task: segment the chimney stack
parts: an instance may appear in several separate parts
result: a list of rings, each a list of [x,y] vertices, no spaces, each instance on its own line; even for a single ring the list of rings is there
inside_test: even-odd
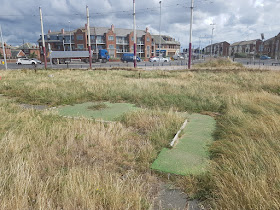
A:
[[[61,29],[61,33],[64,34],[64,29]]]
[[[49,28],[48,33],[48,34],[52,32],[51,31]]]
[[[111,27],[111,31],[115,32],[114,31],[114,25],[112,23]]]
[[[87,30],[87,22],[85,25],[85,30]]]

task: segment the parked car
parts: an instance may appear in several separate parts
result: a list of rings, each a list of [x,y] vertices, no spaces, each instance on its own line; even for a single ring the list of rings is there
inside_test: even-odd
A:
[[[272,58],[266,55],[263,55],[259,58],[262,60],[265,60],[270,59]]]
[[[126,63],[130,62],[134,62],[133,58],[134,56],[134,54],[132,53],[124,53],[121,58],[122,63],[123,62],[128,62]],[[136,60],[137,62],[141,62],[141,60],[137,55]]]
[[[185,58],[181,55],[174,55],[172,58],[175,60],[183,60]]]
[[[156,57],[152,57],[152,59],[151,57],[149,61],[152,62],[168,62],[171,60],[168,58],[162,58]]]
[[[31,65],[35,65],[38,63],[34,60],[33,60],[26,58],[19,58],[16,63],[16,64],[21,65],[22,64]]]
[[[41,60],[39,60],[35,58],[32,58],[30,59],[37,62],[37,64],[42,64]]]

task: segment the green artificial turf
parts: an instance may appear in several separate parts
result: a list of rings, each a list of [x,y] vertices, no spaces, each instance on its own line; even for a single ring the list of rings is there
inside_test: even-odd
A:
[[[206,171],[209,159],[209,155],[207,147],[213,140],[212,135],[215,129],[215,122],[214,118],[206,115],[197,114],[193,114],[188,116],[189,121],[183,132],[183,136],[179,139],[177,143],[174,147],[170,149],[164,148],[160,153],[158,157],[154,162],[151,167],[152,169],[164,172],[171,173],[179,175],[200,174]]]
[[[58,108],[58,111],[59,115],[65,116],[76,117],[83,117],[93,119],[100,119],[106,121],[114,121],[114,120],[122,115],[127,112],[139,109],[141,109],[132,104],[126,103],[113,103],[105,102],[103,103],[107,106],[106,107],[101,109],[95,110],[94,111],[92,107],[99,104],[100,103],[94,102],[87,102],[87,103],[72,105],[74,106],[66,106]]]

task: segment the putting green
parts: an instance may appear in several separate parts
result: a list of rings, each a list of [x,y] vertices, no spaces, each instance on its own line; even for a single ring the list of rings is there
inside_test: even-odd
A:
[[[183,131],[183,135],[178,141],[176,145],[171,149],[164,148],[160,153],[158,157],[154,162],[151,167],[152,169],[164,172],[180,175],[196,174],[200,174],[206,171],[208,165],[209,155],[207,147],[213,140],[212,135],[215,129],[216,124],[214,118],[206,115],[197,114],[193,114],[186,117],[190,120],[187,125]]]
[[[106,106],[105,108],[98,110],[94,110],[90,107],[100,104],[101,103],[93,102],[88,102],[86,103],[73,105],[73,106],[68,105],[70,106],[59,107],[58,110],[59,115],[65,116],[76,117],[83,117],[93,119],[101,119],[105,121],[113,121],[118,117],[119,117],[125,113],[131,111],[141,109],[132,104],[126,103],[114,103],[104,102],[103,104],[107,105]]]

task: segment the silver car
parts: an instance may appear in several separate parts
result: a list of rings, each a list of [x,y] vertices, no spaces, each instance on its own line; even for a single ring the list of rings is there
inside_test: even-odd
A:
[[[36,63],[38,64],[42,64],[42,61],[35,58],[31,58],[31,60],[38,62]]]
[[[24,64],[22,65],[35,65],[38,63],[34,60],[33,60],[26,58],[19,58],[16,63],[16,64],[20,65]]]
[[[169,58],[165,58],[153,57],[154,58],[150,58],[150,62],[168,62],[171,60]]]

